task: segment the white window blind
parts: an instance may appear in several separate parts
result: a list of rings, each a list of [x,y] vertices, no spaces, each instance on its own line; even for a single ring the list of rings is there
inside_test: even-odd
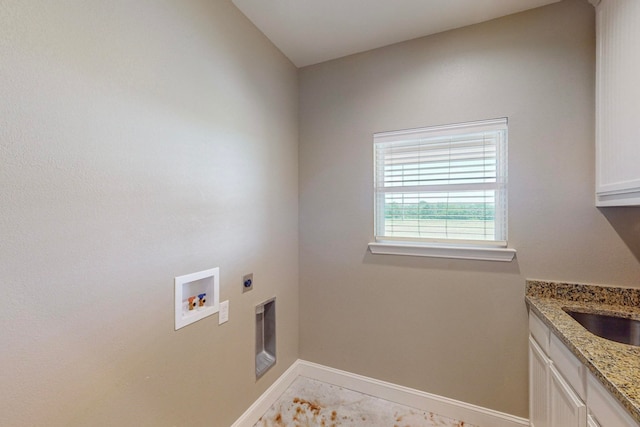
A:
[[[374,134],[375,190],[375,229],[376,241],[434,242],[477,245],[492,245],[506,247],[507,233],[507,118]]]

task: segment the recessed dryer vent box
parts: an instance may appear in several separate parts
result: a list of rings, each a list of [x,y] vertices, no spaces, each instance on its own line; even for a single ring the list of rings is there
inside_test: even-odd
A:
[[[175,330],[179,329],[213,314],[219,312],[219,267],[178,277],[175,278]]]
[[[276,363],[276,316],[275,297],[256,306],[256,347],[255,352],[256,378],[260,378],[265,373]]]

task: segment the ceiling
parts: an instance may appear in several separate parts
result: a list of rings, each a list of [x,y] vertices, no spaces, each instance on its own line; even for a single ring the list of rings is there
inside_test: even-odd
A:
[[[415,38],[477,23],[553,3],[560,0],[231,0],[298,68],[309,65]]]

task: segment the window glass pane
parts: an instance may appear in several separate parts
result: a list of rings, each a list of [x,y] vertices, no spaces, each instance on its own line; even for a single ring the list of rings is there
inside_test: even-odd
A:
[[[506,242],[506,151],[507,129],[506,118],[488,121],[393,132],[374,135],[375,146],[376,238],[399,240]]]
[[[394,193],[385,195],[384,212],[385,236],[392,237],[473,240],[495,240],[495,191],[482,191],[481,192],[413,193]]]

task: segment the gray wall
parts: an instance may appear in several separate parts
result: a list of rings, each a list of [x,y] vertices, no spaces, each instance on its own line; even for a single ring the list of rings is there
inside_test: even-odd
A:
[[[297,70],[228,0],[90,0],[40,1],[0,0],[0,271],[3,292],[0,301],[0,423],[4,426],[221,426],[230,425],[298,356]],[[220,327],[217,314],[174,332],[173,277],[217,266],[221,268],[221,298],[230,300],[230,321]],[[256,383],[253,370],[254,304],[277,295],[279,360],[277,366]],[[255,291],[241,295],[241,276],[249,271],[255,273]]]
[[[300,73],[300,346],[301,358],[521,416],[527,416],[527,316],[524,301],[524,278],[534,278],[640,287],[639,210],[625,208],[603,212],[594,207],[594,9],[584,0],[570,0],[512,16],[304,68]],[[375,132],[508,116],[509,120],[509,244],[518,251],[516,261],[508,263],[371,255],[366,246],[373,239],[372,136]]]
[[[526,315],[523,299],[524,277],[638,286],[640,247],[638,209],[596,210],[593,206],[593,8],[577,0],[303,69],[300,73],[226,0],[46,1],[0,0],[0,274],[5,292],[0,300],[0,410],[2,426],[229,425],[298,357],[298,338],[302,358],[516,414],[526,416]],[[519,257],[511,264],[369,255],[365,245],[373,238],[371,140],[372,132],[500,116],[510,117],[510,240]],[[175,332],[173,328],[173,277],[215,266],[221,267],[221,298],[231,300],[230,322],[218,327],[216,315]],[[253,372],[253,305],[274,295],[278,297],[278,365],[256,383]],[[255,291],[240,293],[240,275],[255,272]],[[298,122],[302,126],[298,175]],[[298,303],[298,265],[303,279]],[[300,201],[300,246],[298,242],[298,196]]]

